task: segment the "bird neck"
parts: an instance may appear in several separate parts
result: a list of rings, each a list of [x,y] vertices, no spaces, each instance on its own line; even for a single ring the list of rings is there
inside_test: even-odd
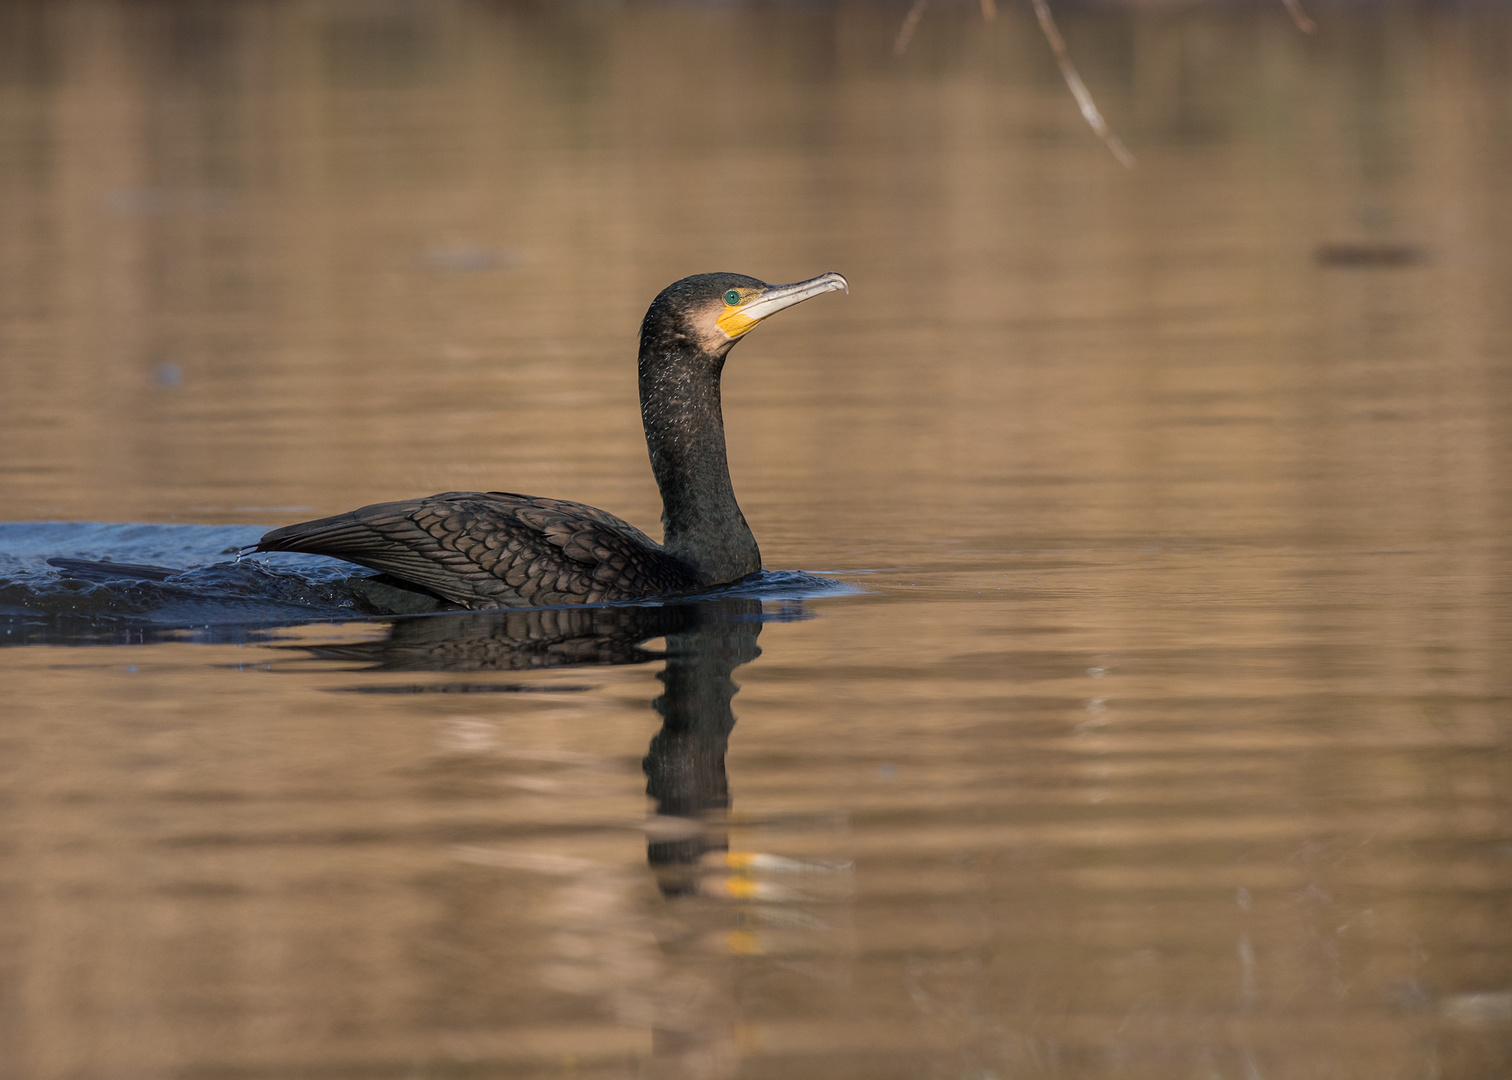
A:
[[[643,349],[640,361],[640,393],[643,421],[652,468],[663,499],[664,550],[690,566],[700,584],[711,585],[734,581],[760,569],[760,553],[736,500],[729,475],[720,398],[720,376],[724,358],[704,355],[684,355],[659,349]]]

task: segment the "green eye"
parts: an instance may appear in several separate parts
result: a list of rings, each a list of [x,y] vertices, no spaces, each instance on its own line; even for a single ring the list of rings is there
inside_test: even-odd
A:
[[[725,303],[731,306],[739,305],[741,298],[740,293],[736,290],[730,290],[724,294],[724,299]]]

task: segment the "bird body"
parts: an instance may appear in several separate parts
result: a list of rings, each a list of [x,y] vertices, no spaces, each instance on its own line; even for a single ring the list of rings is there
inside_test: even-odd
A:
[[[768,315],[826,291],[849,288],[842,275],[831,273],[790,285],[773,286],[739,274],[704,274],[680,280],[658,294],[642,323],[638,364],[641,410],[652,468],[663,499],[664,540],[661,544],[616,516],[581,503],[502,492],[450,492],[412,500],[374,504],[334,516],[274,529],[261,538],[254,550],[326,554],[381,571],[451,602],[477,609],[611,602],[690,592],[736,581],[761,569],[759,549],[735,498],[728,471],[720,397],[720,378],[726,356],[737,340]]]
[[[259,541],[258,550],[293,550],[325,554],[374,568],[467,608],[485,608],[605,602],[687,591],[699,587],[691,572],[642,531],[612,515],[580,503],[501,492],[449,492],[418,499],[376,504],[335,516],[273,530]]]

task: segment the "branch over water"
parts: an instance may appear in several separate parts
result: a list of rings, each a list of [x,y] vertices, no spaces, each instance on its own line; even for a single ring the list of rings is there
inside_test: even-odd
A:
[[[1118,161],[1128,168],[1136,167],[1137,160],[1106,123],[1073,63],[1046,0],[1031,0],[1041,29],[1051,49],[1066,84],[1075,98],[1082,116],[1092,129],[1105,143]],[[930,0],[914,0],[900,27],[893,46],[893,56],[902,57],[906,51]],[[1316,32],[1317,27],[1301,6],[1301,0],[1281,0],[1299,31],[1310,34]],[[993,22],[997,16],[996,0],[979,0],[984,21]]]
[[[1314,33],[1317,29],[1316,25],[1304,11],[1299,0],[1281,0],[1299,30],[1309,34]]]
[[[1134,168],[1138,162],[1107,125],[1069,57],[1064,41],[1052,16],[1046,0],[1032,0],[1038,21],[1055,57],[1064,80],[1076,100],[1083,117],[1096,134],[1103,140],[1118,161],[1127,168]]]
[[[901,25],[893,47],[893,53],[896,58],[905,55],[908,46],[927,5],[928,0],[914,0]],[[985,3],[992,0],[984,0]]]

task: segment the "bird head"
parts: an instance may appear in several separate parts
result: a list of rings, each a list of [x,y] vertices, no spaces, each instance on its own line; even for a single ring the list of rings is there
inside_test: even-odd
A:
[[[648,310],[641,331],[642,353],[649,347],[654,350],[692,346],[705,355],[722,358],[733,344],[770,315],[827,291],[848,290],[848,282],[841,274],[830,272],[801,282],[774,286],[744,275],[725,273],[700,274],[684,278],[661,291]]]

